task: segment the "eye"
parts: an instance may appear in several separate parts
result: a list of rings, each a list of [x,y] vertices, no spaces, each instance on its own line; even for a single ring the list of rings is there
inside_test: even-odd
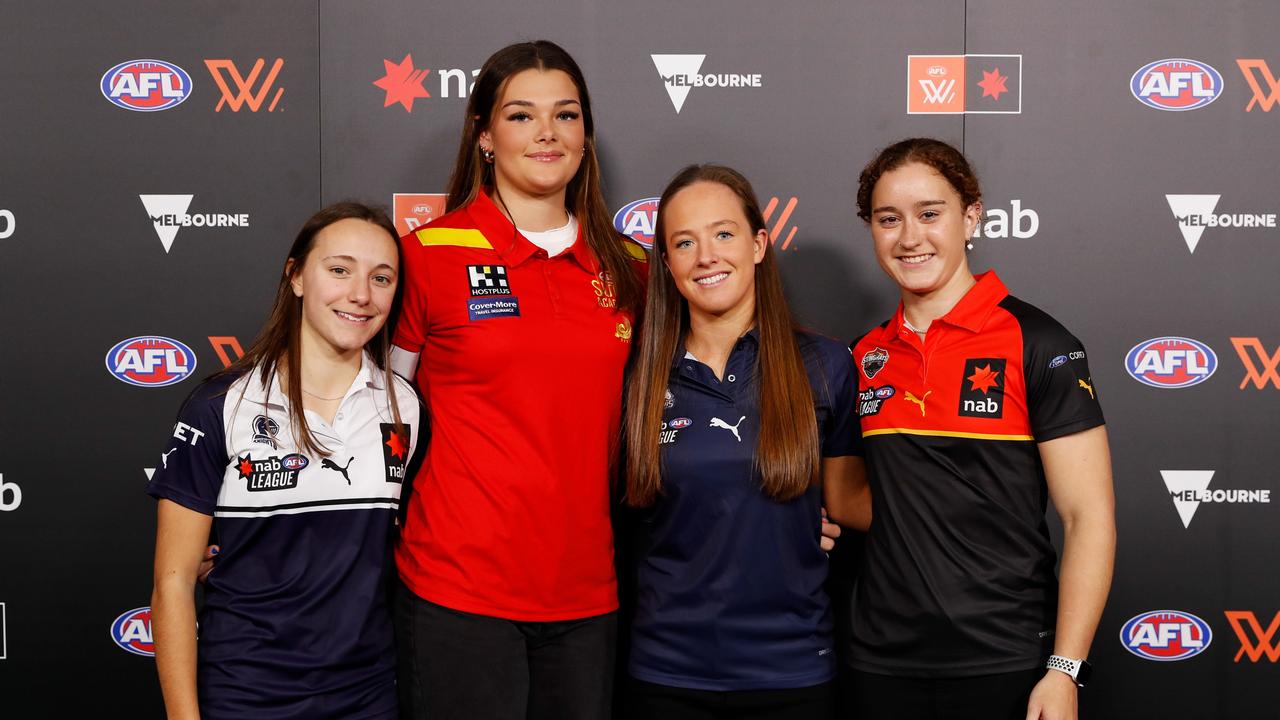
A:
[[[580,117],[580,113],[576,111],[564,110],[557,115],[557,118],[563,121],[577,121]]]
[[[330,268],[330,273],[340,276],[344,276],[349,274],[349,270],[345,267],[341,266],[335,266]]]
[[[881,215],[876,220],[877,224],[883,227],[891,227],[895,226],[900,222],[900,218],[895,215]]]
[[[936,210],[927,210],[921,213],[921,219],[925,221],[932,221],[937,219],[942,214]]]
[[[690,247],[693,245],[693,241],[687,238],[683,238],[675,241],[673,247],[676,249],[682,249]]]
[[[734,235],[731,231],[725,230],[721,230],[716,233],[716,238],[720,240],[728,240],[733,239]]]
[[[391,276],[383,274],[378,274],[373,277],[374,282],[382,286],[390,286],[395,284],[395,278]]]
[[[522,122],[531,119],[530,114],[524,111],[517,111],[510,114],[507,118],[508,121],[517,122]]]

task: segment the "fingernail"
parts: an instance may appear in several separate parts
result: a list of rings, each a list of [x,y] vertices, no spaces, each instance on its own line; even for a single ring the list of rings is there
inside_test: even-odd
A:
[[[218,548],[213,548],[211,552],[212,555],[218,555],[220,551]]]

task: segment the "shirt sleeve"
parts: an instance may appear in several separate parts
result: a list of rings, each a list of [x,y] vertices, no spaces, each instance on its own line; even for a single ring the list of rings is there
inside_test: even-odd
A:
[[[856,371],[850,350],[838,342],[824,340],[821,345],[825,368],[824,383],[816,388],[815,400],[826,405],[825,417],[820,428],[823,457],[863,456],[860,422],[856,410],[857,384]]]
[[[414,234],[410,233],[400,239],[403,270],[401,281],[403,292],[399,314],[394,328],[393,341],[395,345],[414,353],[420,353],[425,342],[427,326],[427,289],[425,260],[422,246],[417,240]]]
[[[167,499],[202,514],[213,515],[229,458],[226,446],[223,413],[228,383],[215,382],[205,382],[195,390],[181,408],[155,472],[146,488],[146,493],[158,499]]]
[[[1083,431],[1104,424],[1104,419],[1082,342],[1046,314],[1036,311],[1019,317],[1023,325],[1024,363],[1029,418],[1034,438],[1041,442]]]

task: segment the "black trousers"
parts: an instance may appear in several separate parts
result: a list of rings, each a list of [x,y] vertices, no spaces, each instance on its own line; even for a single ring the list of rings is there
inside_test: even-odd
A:
[[[849,720],[1025,720],[1030,693],[1045,673],[1044,668],[1025,671],[960,678],[927,678],[891,676],[852,670],[845,691],[845,717]]]
[[[617,620],[615,613],[582,619],[551,622],[519,622],[456,611],[421,599],[398,582],[394,607],[397,642],[397,680],[402,718],[416,720],[598,720],[609,718],[616,646]]]
[[[835,683],[792,689],[730,691],[722,692],[679,688],[643,682],[632,678],[628,685],[626,703],[626,720],[829,720],[832,716],[836,692]]]

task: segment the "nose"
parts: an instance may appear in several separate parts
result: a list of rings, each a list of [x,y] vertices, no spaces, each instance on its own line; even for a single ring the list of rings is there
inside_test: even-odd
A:
[[[698,265],[704,267],[713,265],[718,262],[718,251],[714,239],[709,242],[698,242],[696,246],[696,258]]]
[[[554,118],[550,117],[539,117],[536,138],[537,142],[548,143],[556,139]]]
[[[923,242],[925,230],[922,224],[912,219],[908,219],[904,221],[902,231],[899,237],[899,244],[903,247],[908,249],[917,247]]]
[[[350,301],[358,305],[363,305],[368,303],[370,299],[370,285],[371,281],[366,277],[355,277],[350,285],[348,295]]]

